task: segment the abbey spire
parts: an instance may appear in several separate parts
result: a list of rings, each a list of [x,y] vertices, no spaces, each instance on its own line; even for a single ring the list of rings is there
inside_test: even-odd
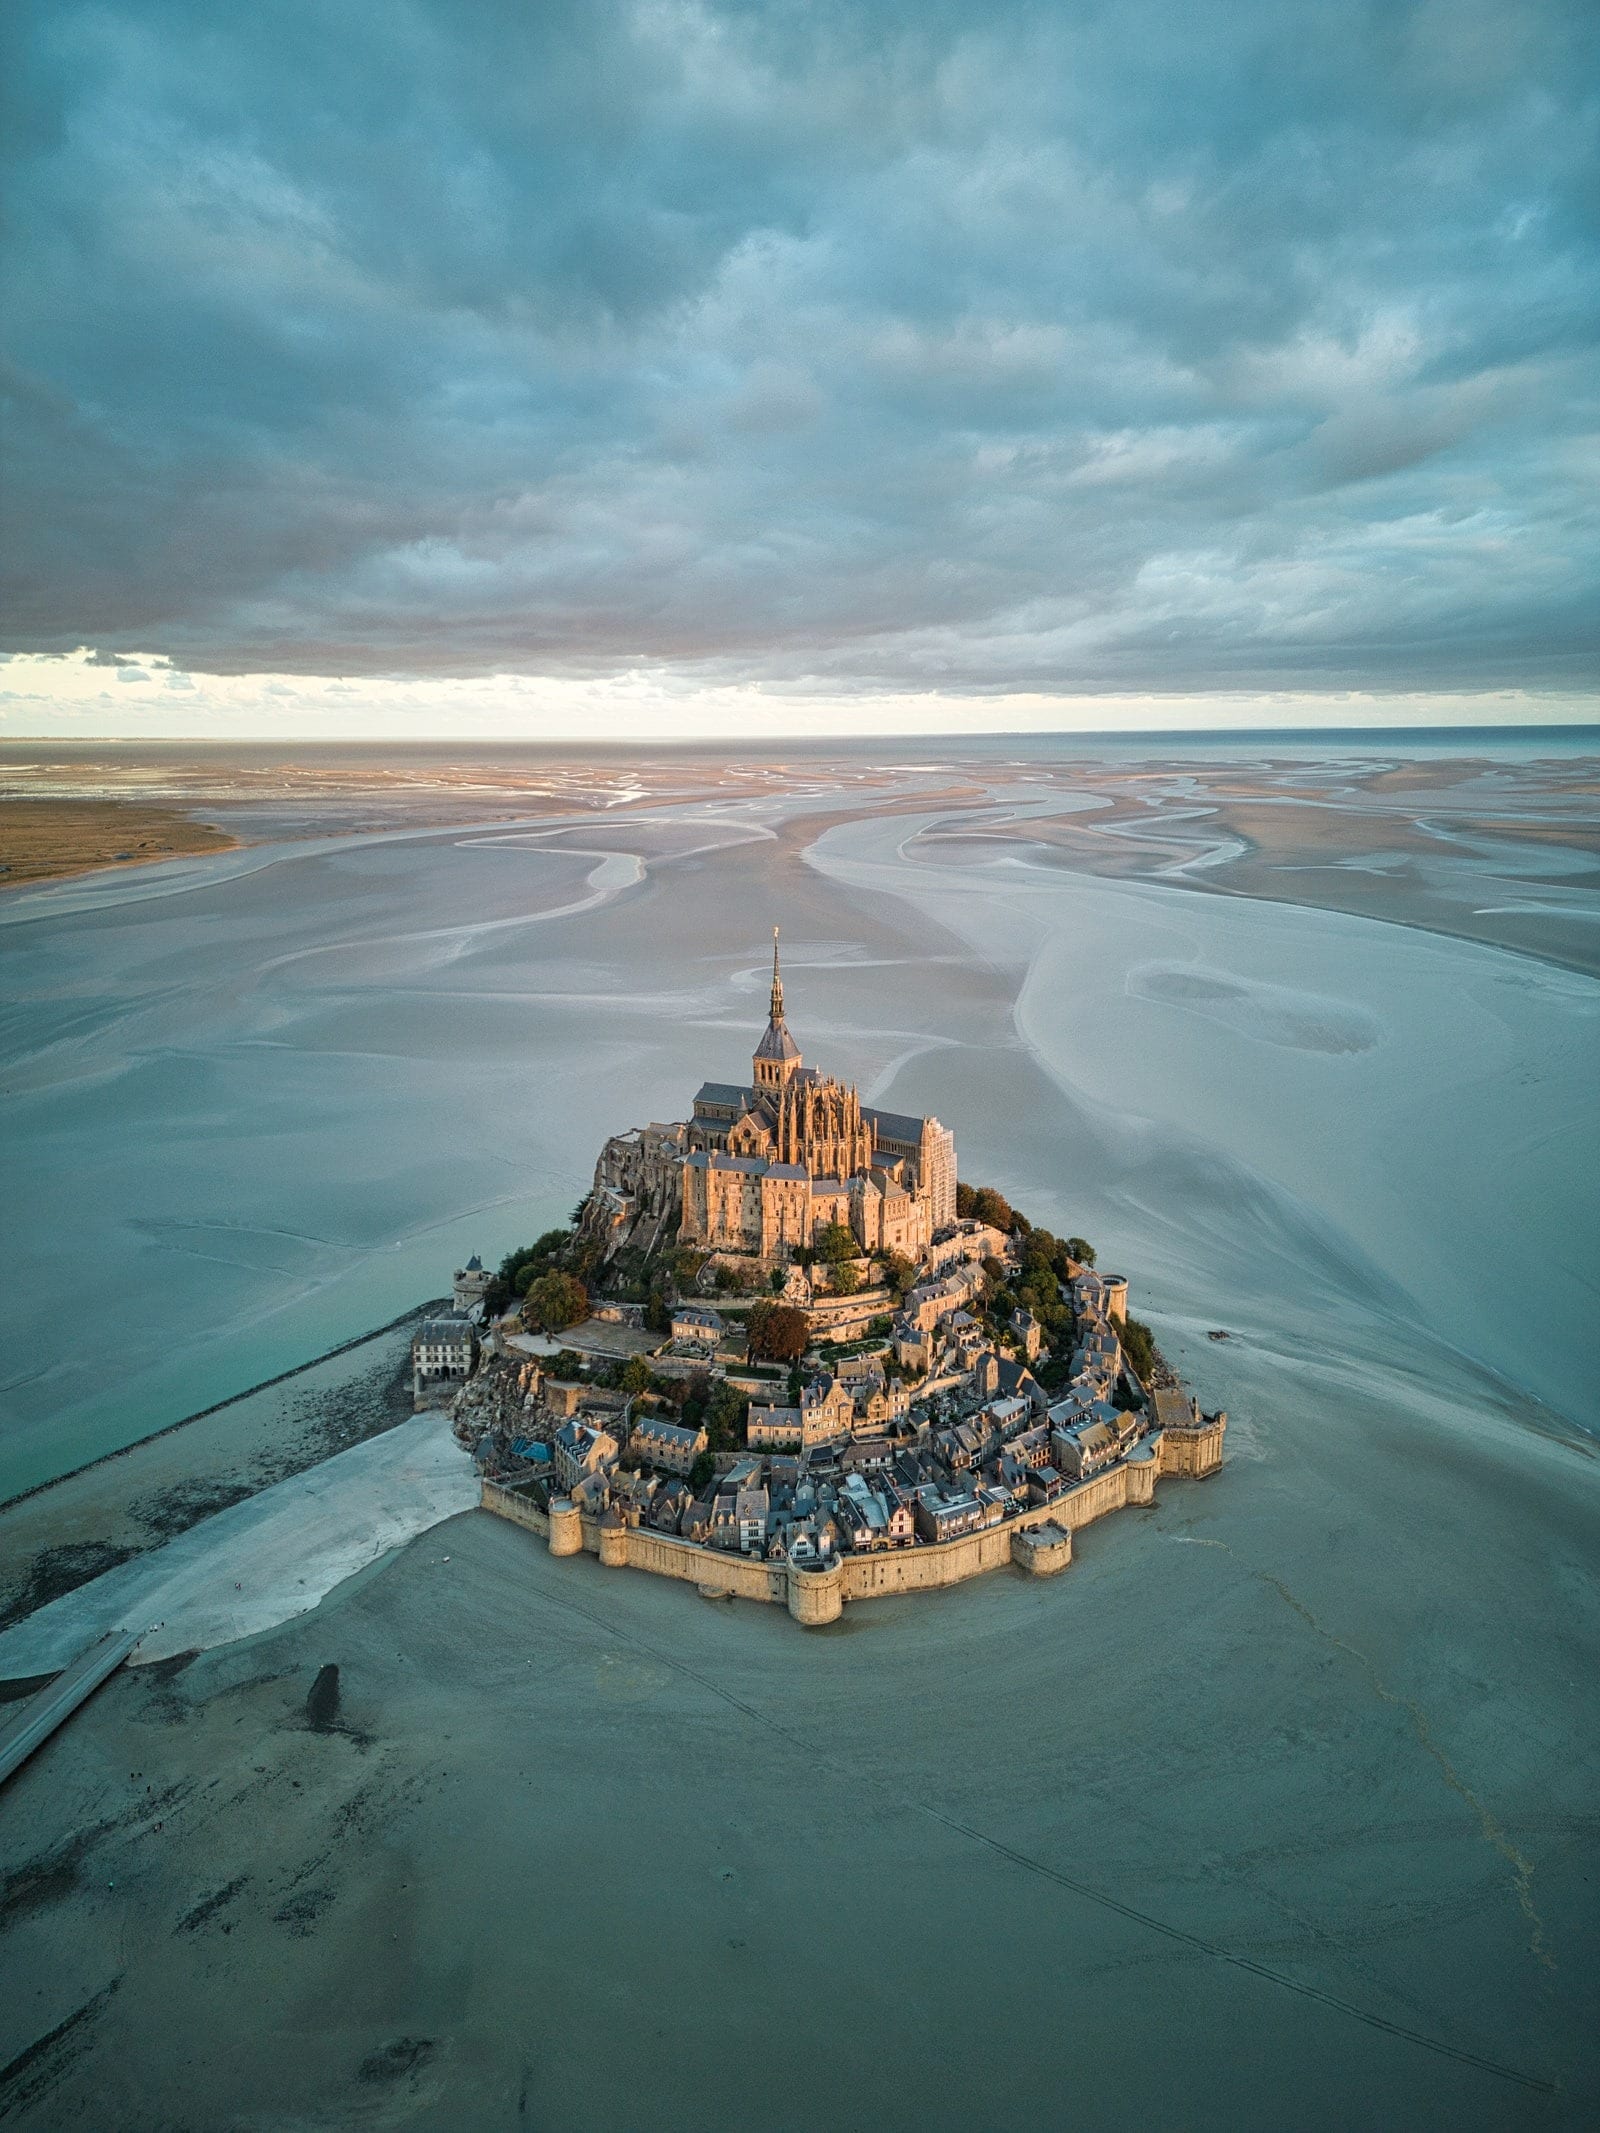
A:
[[[779,928],[773,928],[773,972],[768,1025],[760,1040],[753,1056],[754,1081],[757,1090],[781,1090],[801,1064],[801,1053],[787,1029],[784,1017],[783,990],[779,957]]]

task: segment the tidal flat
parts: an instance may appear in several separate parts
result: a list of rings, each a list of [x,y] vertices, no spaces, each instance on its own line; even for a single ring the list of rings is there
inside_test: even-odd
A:
[[[1584,844],[1600,762],[1573,743],[1480,748],[1458,734],[1431,746],[912,749],[777,761],[500,762],[472,779],[483,821],[415,763],[404,781],[180,763],[157,786],[253,838],[249,849],[6,899],[5,1136],[30,1220],[8,1232],[4,1491],[45,1482],[406,1309],[474,1248],[490,1259],[568,1212],[606,1132],[665,1116],[747,1050],[762,1010],[766,928],[781,920],[795,1033],[876,1102],[934,1111],[956,1131],[964,1176],[998,1183],[1037,1220],[1092,1236],[1205,1404],[1229,1409],[1228,1466],[1084,1535],[1071,1573],[1040,1588],[1005,1572],[947,1595],[860,1606],[830,1633],[541,1549],[478,1512],[443,1522],[281,1625],[120,1675],[0,1795],[0,2103],[20,2125],[749,2125],[739,2068],[760,2058],[762,2123],[855,2125],[1584,2126],[1600,2109],[1595,2023],[1600,1503],[1590,1325],[1599,1259],[1600,985],[1582,963],[1600,903]],[[323,1665],[340,1667],[337,1713],[307,1706]],[[95,1270],[93,1313],[52,1308]]]

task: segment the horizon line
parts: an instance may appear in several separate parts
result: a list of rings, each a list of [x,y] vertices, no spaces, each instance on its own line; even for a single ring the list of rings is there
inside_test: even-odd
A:
[[[1593,735],[1600,742],[1600,720],[1513,722],[1472,721],[1398,725],[1370,722],[1343,725],[1295,724],[1153,727],[879,730],[856,733],[764,735],[733,740],[709,731],[703,735],[586,737],[578,734],[509,736],[430,734],[351,735],[187,734],[0,733],[0,749],[13,746],[184,748],[436,748],[481,749],[504,748],[659,749],[679,751],[696,748],[763,750],[809,747],[857,747],[880,741],[900,745],[964,743],[1288,738],[1330,740],[1350,738],[1404,740],[1459,734],[1522,737]]]

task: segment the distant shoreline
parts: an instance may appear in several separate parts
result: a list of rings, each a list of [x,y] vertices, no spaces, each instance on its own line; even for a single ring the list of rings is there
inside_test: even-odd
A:
[[[1054,745],[1230,744],[1245,747],[1274,741],[1299,747],[1354,742],[1384,750],[1487,741],[1587,743],[1600,753],[1600,722],[1588,719],[1520,724],[1388,725],[1382,722],[1336,726],[1105,727],[1074,729],[1047,726],[1001,730],[899,731],[777,735],[734,741],[723,735],[597,739],[585,736],[534,738],[454,737],[266,736],[219,737],[19,734],[0,735],[0,755],[70,755],[89,749],[202,756],[233,754],[285,756],[308,751],[323,755],[451,756],[678,757],[701,755],[793,758],[929,750],[938,755],[954,749]]]

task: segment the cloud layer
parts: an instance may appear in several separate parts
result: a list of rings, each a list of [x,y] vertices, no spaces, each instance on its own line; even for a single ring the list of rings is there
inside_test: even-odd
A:
[[[491,5],[482,0],[220,9],[188,0],[56,0],[13,23],[4,643],[17,650],[139,651],[203,674],[602,676],[643,667],[692,681],[827,691],[1592,688],[1600,663],[1600,290],[1595,229],[1596,15],[1577,0],[1455,0],[1369,8],[1348,0],[1124,0],[1122,5]]]

